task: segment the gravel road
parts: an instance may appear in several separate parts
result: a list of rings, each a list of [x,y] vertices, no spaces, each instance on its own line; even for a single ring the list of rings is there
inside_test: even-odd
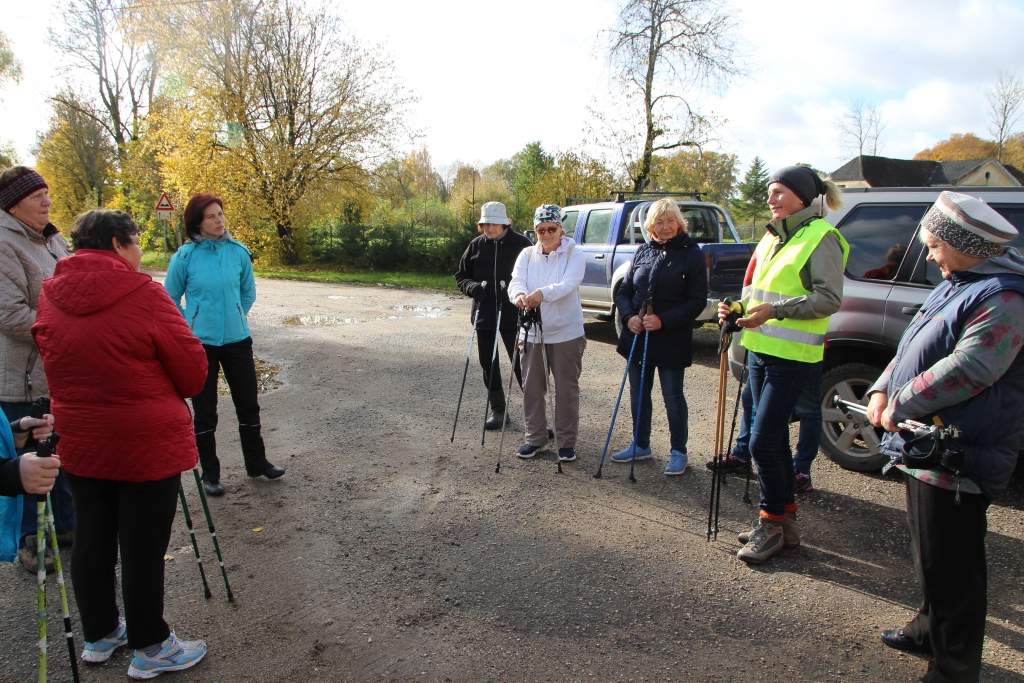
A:
[[[606,324],[588,322],[582,389],[580,458],[559,475],[552,455],[520,462],[511,453],[522,437],[517,416],[495,474],[498,437],[489,434],[485,449],[479,443],[484,392],[473,365],[455,443],[448,442],[468,334],[468,300],[441,294],[396,289],[261,280],[251,319],[257,356],[280,371],[261,400],[269,457],[289,471],[278,483],[245,478],[230,403],[222,397],[220,440],[227,496],[211,502],[236,601],[227,604],[207,533],[198,536],[215,597],[205,600],[180,515],[168,553],[166,616],[181,637],[207,639],[211,654],[195,669],[166,678],[184,681],[538,680],[685,681],[912,681],[925,671],[925,660],[884,648],[878,632],[905,623],[917,603],[900,482],[841,470],[822,456],[814,464],[815,491],[802,499],[803,546],[756,568],[737,561],[735,535],[753,520],[753,510],[741,501],[743,479],[727,479],[721,508],[722,530],[716,543],[705,541],[710,476],[702,464],[710,456],[718,375],[715,330],[697,331],[695,365],[686,372],[692,470],[669,480],[661,474],[668,448],[667,422],[655,390],[654,459],[637,465],[637,484],[627,480],[628,467],[606,463],[603,480],[593,479],[623,367]],[[1010,494],[989,512],[990,599],[983,681],[1024,681],[1024,477],[1019,477]],[[1,681],[35,679],[35,582],[19,567],[0,567]],[[51,680],[70,680],[54,583],[49,584]],[[84,668],[84,681],[121,681],[129,658],[122,651],[104,666]],[[629,419],[621,420],[612,446],[628,442]],[[200,510],[193,485],[185,480],[194,514]],[[514,394],[513,415],[521,415],[520,394]]]

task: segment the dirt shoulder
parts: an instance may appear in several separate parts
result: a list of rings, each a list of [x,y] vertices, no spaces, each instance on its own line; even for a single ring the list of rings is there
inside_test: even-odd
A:
[[[479,444],[484,392],[473,362],[455,443],[448,442],[468,334],[468,302],[454,296],[397,289],[260,280],[252,321],[256,354],[280,369],[280,386],[261,396],[269,457],[289,471],[278,483],[245,478],[230,403],[222,396],[219,439],[227,496],[211,502],[237,603],[227,604],[207,534],[198,536],[215,597],[205,601],[182,521],[178,517],[167,564],[166,616],[181,637],[207,639],[211,654],[197,667],[167,680],[212,681],[472,680],[909,681],[924,673],[925,660],[883,648],[878,631],[905,623],[918,600],[909,553],[901,483],[839,470],[822,456],[814,464],[815,491],[801,501],[804,545],[756,569],[735,559],[735,537],[754,517],[742,499],[743,479],[729,479],[723,495],[719,541],[705,541],[710,477],[702,464],[710,455],[718,374],[714,331],[697,332],[695,365],[686,372],[692,470],[671,480],[661,474],[669,444],[664,409],[655,391],[653,447],[658,458],[637,465],[637,484],[627,481],[628,467],[606,464],[602,480],[593,479],[624,365],[605,326],[588,322],[582,389],[580,459],[557,474],[553,456],[520,462],[510,454],[521,438],[521,399],[516,392],[499,475],[495,473],[498,437],[489,433],[485,449]],[[983,681],[1024,680],[1024,493],[1019,485],[989,512],[990,602]],[[31,681],[35,668],[35,581],[19,568],[2,567],[0,680]],[[55,587],[50,583],[51,680],[69,680]],[[129,657],[121,652],[105,666],[84,670],[85,681],[123,681]],[[624,409],[612,446],[625,445],[630,424]],[[199,511],[193,485],[186,482],[192,508]]]

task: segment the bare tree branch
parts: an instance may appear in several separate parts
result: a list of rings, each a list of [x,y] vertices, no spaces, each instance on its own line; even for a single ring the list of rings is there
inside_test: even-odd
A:
[[[1024,84],[1015,76],[1002,71],[988,94],[988,99],[990,114],[990,130],[996,143],[997,160],[1003,161],[1005,142],[1015,131],[1015,127],[1021,114],[1024,103]]]

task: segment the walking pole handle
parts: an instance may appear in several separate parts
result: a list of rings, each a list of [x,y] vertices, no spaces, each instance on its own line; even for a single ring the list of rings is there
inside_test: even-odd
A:
[[[743,310],[742,304],[737,301],[733,301],[730,297],[726,297],[721,301],[730,309],[728,314],[721,324],[721,330],[723,334],[731,334],[741,330],[737,323],[738,319],[742,316]]]
[[[38,443],[36,452],[36,456],[42,458],[50,457],[55,451],[59,436],[54,430],[48,438]],[[43,419],[44,415],[50,411],[50,400],[46,397],[40,397],[33,402],[30,415],[34,419]]]

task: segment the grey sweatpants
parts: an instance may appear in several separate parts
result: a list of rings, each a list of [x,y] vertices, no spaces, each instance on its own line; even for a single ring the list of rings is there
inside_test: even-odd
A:
[[[541,344],[526,343],[523,353],[524,418],[526,429],[526,442],[536,445],[544,445],[547,440],[546,394],[548,386],[545,371],[548,365],[554,380],[556,446],[562,448],[574,448],[576,444],[579,418],[579,379],[582,369],[582,358],[586,345],[585,336],[565,342],[542,345],[547,353],[541,354]]]

